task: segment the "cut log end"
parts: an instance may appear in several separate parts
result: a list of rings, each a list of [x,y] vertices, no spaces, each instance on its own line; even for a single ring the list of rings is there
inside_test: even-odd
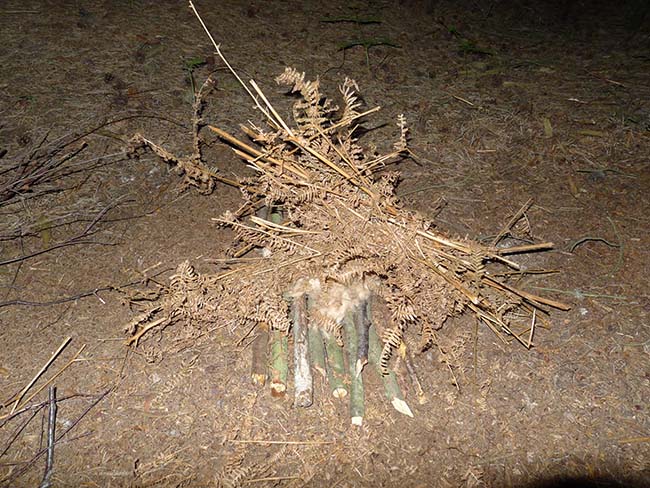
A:
[[[304,408],[310,407],[313,403],[313,398],[312,391],[311,390],[307,391],[303,391],[296,395],[294,403],[294,406]]]
[[[272,396],[278,398],[283,397],[286,393],[286,384],[277,382],[272,382],[270,386]]]
[[[257,386],[262,387],[265,385],[266,381],[266,374],[260,374],[255,373],[251,374],[251,381],[253,385]]]
[[[335,398],[339,399],[343,399],[344,398],[348,395],[348,390],[343,387],[337,387],[333,389],[332,394]]]

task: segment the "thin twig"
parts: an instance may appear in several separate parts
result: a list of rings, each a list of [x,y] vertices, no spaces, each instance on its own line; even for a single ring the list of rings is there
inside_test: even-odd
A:
[[[58,436],[55,441],[55,444],[59,443],[63,437],[75,427],[88,413],[94,407],[113,390],[114,387],[110,387],[98,396],[95,401],[84,410],[76,420],[71,423],[69,427]],[[47,452],[47,447],[37,452],[35,456],[9,478],[1,481],[6,481],[7,486],[16,486],[12,483],[18,478],[28,471],[31,467],[41,456]]]
[[[586,242],[602,242],[609,246],[609,247],[618,248],[620,247],[620,244],[610,242],[604,238],[595,236],[586,236],[577,240],[568,247],[568,252],[574,252],[577,247]]]
[[[536,315],[537,309],[533,308],[532,320],[531,321],[530,334],[528,340],[528,344],[527,346],[529,350],[532,346],[532,344],[534,333],[536,322]]]
[[[125,341],[125,345],[129,346],[134,343],[137,346],[140,338],[150,330],[170,319],[167,317],[162,317],[150,323],[137,333]]]
[[[498,256],[512,254],[527,253],[552,249],[554,247],[554,243],[550,242],[546,242],[542,243],[534,244],[527,245],[515,246],[507,248],[497,249],[496,252]]]
[[[265,227],[274,230],[292,234],[311,234],[318,235],[323,233],[318,231],[313,231],[301,229],[294,227],[290,227],[275,223],[269,220],[263,219],[255,216],[251,216],[250,220],[261,227]]]
[[[108,246],[115,245],[115,243],[97,241],[89,240],[77,240],[78,236],[67,241],[33,253],[13,258],[0,262],[0,266],[7,265],[24,261],[49,252],[65,247],[76,245],[104,245]]]
[[[213,45],[217,54],[224,63],[231,73],[245,90],[261,112],[273,123],[273,119],[265,108],[260,104],[258,100],[232,67],[225,57],[222,53],[219,44],[217,44],[198,12],[192,1],[189,1],[189,6],[196,16],[200,23]]]
[[[225,141],[242,150],[233,149],[238,156],[247,160],[256,159],[260,159],[276,165],[278,167],[283,167],[301,178],[305,180],[309,180],[309,176],[303,169],[296,167],[288,162],[279,161],[263,153],[221,129],[212,125],[208,125],[208,128],[214,132]]]
[[[92,244],[105,245],[115,245],[115,243],[111,243],[88,240],[84,240],[85,237],[92,235],[91,230],[97,225],[104,215],[117,206],[122,203],[120,197],[115,201],[108,205],[100,211],[86,227],[82,232],[66,241],[32,253],[13,258],[0,262],[0,266],[11,264],[27,260],[32,258],[52,251],[61,248],[74,245]]]
[[[0,308],[17,305],[24,306],[39,306],[37,307],[57,305],[68,302],[73,301],[90,296],[98,296],[97,293],[105,291],[118,291],[124,288],[145,282],[165,272],[169,271],[169,267],[150,277],[145,277],[142,279],[121,285],[100,287],[74,295],[51,301],[40,302],[21,300],[15,300],[0,302]]]
[[[570,310],[571,306],[558,301],[532,294],[515,288],[486,276],[483,276],[483,281],[494,288],[499,289],[506,290],[527,300],[539,308],[539,304],[550,306],[557,309],[565,311]]]
[[[522,217],[528,209],[529,209],[533,202],[533,198],[530,198],[513,216],[502,230],[497,235],[492,242],[492,247],[496,247],[499,242],[512,228]]]
[[[19,409],[13,414],[0,418],[0,429],[1,429],[14,419],[26,412],[33,410],[39,411],[43,408],[48,405],[48,401],[43,402],[26,406]],[[76,398],[83,398],[94,397],[95,395],[84,394],[80,394],[72,394],[59,399],[58,401],[59,405],[61,402]]]
[[[245,225],[234,221],[232,222],[218,218],[214,217],[210,220],[225,224],[230,226],[235,227],[241,228],[249,230],[253,232],[262,234],[272,239],[276,239],[286,243],[291,246],[295,246],[300,247],[315,254],[317,251],[305,245],[295,241],[267,232],[260,228],[256,228]]]
[[[31,416],[21,425],[11,437],[2,452],[0,452],[0,458],[6,454],[13,444],[18,437],[29,424],[46,404],[44,403],[34,409]],[[1,426],[0,427],[4,426],[4,422]]]
[[[251,79],[249,82],[256,92],[266,105],[269,111],[275,118],[275,122],[283,128],[290,137],[294,137],[293,132],[268,100],[255,81]]]

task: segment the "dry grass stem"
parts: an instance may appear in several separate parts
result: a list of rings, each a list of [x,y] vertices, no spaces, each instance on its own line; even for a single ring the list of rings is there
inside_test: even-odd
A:
[[[67,337],[52,355],[50,358],[36,374],[28,384],[24,388],[18,395],[10,412],[10,414],[13,414],[24,396],[27,392],[55,360],[61,352],[62,352],[72,339],[71,337]],[[12,400],[8,403],[10,403],[14,400]]]
[[[85,343],[74,356],[56,373],[42,385],[34,392],[22,401],[21,405],[16,409],[19,410],[26,405],[42,391],[46,388],[71,365],[78,360],[79,355],[82,353],[86,346]],[[0,416],[0,419],[5,418]]]

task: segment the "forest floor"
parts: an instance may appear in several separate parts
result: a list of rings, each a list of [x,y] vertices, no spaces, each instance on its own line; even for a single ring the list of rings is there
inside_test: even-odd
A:
[[[181,178],[153,153],[127,158],[129,139],[137,132],[179,156],[192,153],[192,91],[212,72],[217,85],[205,100],[204,121],[244,138],[238,125],[262,120],[252,102],[217,57],[200,25],[184,1],[8,1],[0,6],[0,480],[0,487],[36,486],[44,476],[49,378],[57,389],[57,429],[52,486],[273,486],[290,487],[561,486],[561,480],[580,480],[584,486],[650,486],[650,153],[650,36],[639,12],[614,6],[554,8],[531,2],[373,2],[199,1],[197,7],[230,62],[244,80],[255,79],[270,100],[288,116],[291,99],[273,80],[289,65],[321,81],[324,92],[334,94],[346,76],[358,81],[366,108],[382,107],[362,124],[367,131],[360,141],[370,151],[386,151],[399,134],[397,114],[406,115],[413,155],[388,168],[402,172],[398,193],[406,207],[431,216],[449,235],[489,241],[531,197],[534,203],[526,213],[526,235],[534,242],[553,241],[554,250],[516,258],[528,268],[559,271],[524,277],[519,287],[572,305],[568,312],[551,311],[550,326],[537,329],[533,348],[504,343],[469,315],[448,322],[443,329],[453,362],[435,348],[413,356],[425,395],[420,402],[408,377],[400,377],[414,418],[399,415],[383,398],[377,377],[369,373],[364,426],[351,427],[347,403],[331,397],[326,384],[317,379],[313,407],[293,409],[291,395],[279,400],[250,382],[251,350],[240,340],[246,331],[236,327],[214,330],[154,358],[125,343],[125,329],[139,311],[137,302],[187,260],[200,272],[212,272],[234,236],[210,220],[242,204],[239,189],[219,183],[210,195],[181,187]],[[253,174],[214,133],[201,131],[205,164],[229,179]],[[38,162],[46,178],[29,180],[23,172]],[[63,343],[61,353],[29,389],[25,389]],[[170,341],[171,329],[158,339]]]

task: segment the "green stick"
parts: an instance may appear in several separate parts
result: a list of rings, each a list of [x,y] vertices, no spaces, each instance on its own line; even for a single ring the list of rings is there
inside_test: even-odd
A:
[[[268,350],[269,342],[268,325],[261,321],[257,326],[257,335],[252,344],[251,378],[253,384],[257,386],[265,386],[266,378],[268,359]]]
[[[324,379],[327,375],[324,344],[323,339],[318,328],[310,325],[308,328],[308,333],[309,355],[311,365],[314,370],[316,370]]]
[[[332,335],[321,329],[320,331],[324,341],[327,357],[327,367],[328,381],[332,390],[332,395],[336,398],[341,399],[348,395],[348,391],[344,383],[346,376],[344,357],[342,348],[337,344],[336,340]]]
[[[371,363],[375,365],[380,376],[383,382],[386,395],[395,409],[402,414],[412,417],[414,417],[407,403],[405,402],[394,371],[390,370],[388,375],[383,375],[380,364],[380,359],[382,348],[380,341],[374,326],[371,326],[369,330],[369,358]]]
[[[357,375],[356,366],[358,349],[357,338],[357,326],[355,319],[360,315],[353,310],[348,312],[345,317],[343,323],[345,335],[351,386],[350,389],[350,412],[352,425],[362,426],[365,411],[364,396],[364,389],[362,379],[362,375]]]
[[[286,334],[280,331],[274,330],[271,333],[271,361],[270,370],[271,382],[270,384],[272,397],[281,397],[285,395],[286,389],[288,366],[288,338]]]

